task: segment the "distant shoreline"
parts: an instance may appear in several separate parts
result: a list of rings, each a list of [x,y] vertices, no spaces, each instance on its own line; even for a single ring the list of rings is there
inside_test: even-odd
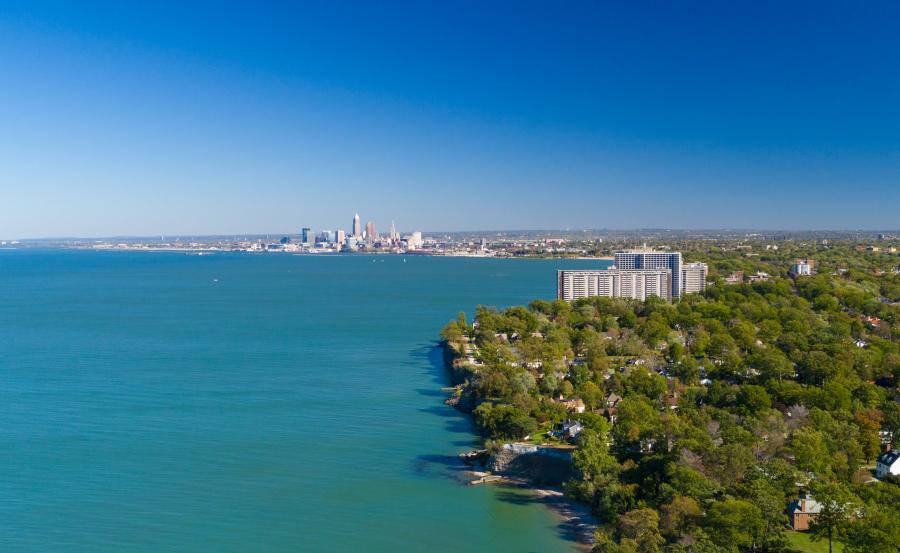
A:
[[[371,251],[349,252],[272,252],[241,250],[237,249],[229,250],[206,248],[132,248],[110,247],[49,246],[29,246],[0,247],[0,251],[5,250],[49,250],[72,251],[115,252],[124,253],[128,252],[151,253],[182,253],[186,255],[242,254],[285,256],[318,257],[352,256],[365,255],[375,256],[442,257],[509,260],[573,260],[596,261],[614,261],[613,256],[600,256],[596,257],[582,256],[567,256],[537,255],[506,256],[457,253],[433,253],[425,251],[399,252]]]

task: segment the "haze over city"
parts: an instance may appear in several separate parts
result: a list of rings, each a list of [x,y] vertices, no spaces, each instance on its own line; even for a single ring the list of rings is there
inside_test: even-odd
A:
[[[883,60],[900,58],[897,4],[759,3],[738,6],[697,3],[543,3],[436,5],[431,3],[276,5],[250,10],[250,3],[158,3],[125,7],[118,3],[6,2],[0,8],[0,94],[1,238],[183,234],[296,233],[302,224],[318,229],[346,225],[347,213],[359,212],[384,228],[394,219],[403,230],[645,228],[885,229],[898,227],[900,160],[900,75]]]

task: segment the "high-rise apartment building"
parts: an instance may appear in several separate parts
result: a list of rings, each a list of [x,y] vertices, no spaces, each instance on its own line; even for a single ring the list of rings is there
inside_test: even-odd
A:
[[[708,273],[708,266],[704,263],[697,262],[684,264],[682,269],[681,290],[682,294],[702,292],[706,287],[706,281]]]
[[[671,301],[671,271],[667,269],[626,269],[613,268],[604,270],[559,270],[557,295],[559,299],[570,301],[575,299],[595,296],[631,298],[643,301],[652,295]]]
[[[671,273],[670,298],[679,298],[682,290],[682,256],[680,252],[661,252],[646,250],[615,251],[614,262],[614,268],[622,270],[645,269],[668,269]]]

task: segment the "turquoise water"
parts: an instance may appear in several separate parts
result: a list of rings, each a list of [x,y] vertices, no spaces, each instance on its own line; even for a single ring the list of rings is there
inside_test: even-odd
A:
[[[439,388],[447,383],[434,340],[442,324],[460,310],[471,312],[476,303],[501,306],[554,297],[556,268],[599,266],[602,262],[358,256],[312,257],[281,255],[221,254],[200,257],[173,253],[0,250],[0,551],[297,551],[562,552],[574,547],[552,512],[523,494],[485,486],[463,487],[453,455],[474,443],[470,421],[443,405]]]

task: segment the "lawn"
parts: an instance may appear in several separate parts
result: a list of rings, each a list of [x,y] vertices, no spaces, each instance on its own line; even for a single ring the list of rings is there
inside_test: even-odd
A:
[[[809,534],[801,532],[789,531],[785,533],[788,542],[791,548],[801,553],[828,553],[828,544],[827,540],[823,540],[816,542],[810,540]],[[843,553],[843,544],[835,540],[833,549],[835,553]]]

